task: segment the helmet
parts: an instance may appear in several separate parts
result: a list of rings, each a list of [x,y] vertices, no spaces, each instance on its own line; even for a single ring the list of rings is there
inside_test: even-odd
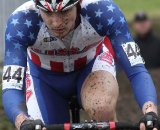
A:
[[[80,0],[33,0],[38,8],[40,8],[48,12],[52,12],[63,11],[67,10],[77,4]]]

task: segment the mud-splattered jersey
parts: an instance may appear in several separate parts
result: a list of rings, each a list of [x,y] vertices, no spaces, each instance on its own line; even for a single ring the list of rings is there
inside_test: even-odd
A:
[[[22,6],[12,14],[9,20],[7,29],[6,34],[6,46],[7,50],[5,55],[11,59],[6,58],[5,64],[13,64],[22,66],[26,67],[26,56],[28,55],[31,60],[36,64],[41,67],[45,69],[54,71],[59,72],[69,72],[77,70],[83,67],[95,57],[100,47],[98,46],[103,39],[103,37],[99,35],[96,31],[87,20],[83,17],[81,17],[81,22],[79,26],[62,40],[57,38],[53,35],[49,33],[48,29],[45,24],[42,20],[39,13],[37,8],[35,8],[33,2],[28,2]],[[14,55],[10,55],[13,51],[17,51]]]

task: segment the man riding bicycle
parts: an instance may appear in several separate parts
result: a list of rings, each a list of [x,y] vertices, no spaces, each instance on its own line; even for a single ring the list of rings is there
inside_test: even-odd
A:
[[[128,26],[122,13],[112,0],[33,0],[25,3],[12,13],[7,23],[6,36],[6,42],[5,57],[3,73],[3,103],[6,113],[13,124],[15,124],[16,128],[22,130],[31,130],[28,128],[33,127],[38,118],[44,123],[41,124],[53,124],[69,122],[69,115],[68,102],[72,95],[76,94],[79,103],[89,115],[93,119],[97,121],[104,121],[109,120],[113,121],[117,120],[115,111],[119,90],[116,79],[115,60],[119,62],[126,73],[131,83],[137,101],[142,109],[144,116],[140,121],[140,126],[141,130],[144,129],[149,116],[154,125],[153,128],[157,128],[157,97],[154,85],[150,76],[144,66],[144,63],[140,55],[140,51],[137,45],[133,40],[128,28]]]

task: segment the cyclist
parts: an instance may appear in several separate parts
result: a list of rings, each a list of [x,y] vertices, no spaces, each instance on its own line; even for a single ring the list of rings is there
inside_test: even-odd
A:
[[[17,129],[26,130],[33,129],[38,118],[45,124],[63,123],[69,121],[68,102],[69,98],[74,94],[76,94],[79,102],[92,119],[99,121],[102,120],[116,120],[116,114],[115,109],[118,96],[118,85],[116,80],[115,63],[115,59],[118,60],[124,69],[132,85],[134,93],[138,103],[142,109],[144,116],[140,121],[141,125],[141,129],[145,129],[145,124],[149,116],[155,127],[157,127],[157,95],[151,78],[144,66],[137,44],[133,40],[129,32],[127,24],[122,13],[112,0],[85,0],[81,1],[77,0],[35,0],[27,2],[14,11],[11,15],[7,24],[5,45],[6,44],[3,74],[3,103],[5,111],[12,123],[14,123]]]

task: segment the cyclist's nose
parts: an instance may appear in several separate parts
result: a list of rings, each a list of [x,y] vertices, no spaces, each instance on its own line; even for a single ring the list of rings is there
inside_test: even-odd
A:
[[[53,27],[60,27],[61,26],[63,22],[63,18],[61,14],[54,14],[56,15],[52,16],[52,23]]]

